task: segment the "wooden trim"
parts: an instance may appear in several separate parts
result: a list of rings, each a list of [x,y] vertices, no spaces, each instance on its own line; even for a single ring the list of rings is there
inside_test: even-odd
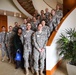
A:
[[[76,7],[75,7],[63,17],[60,23],[57,28],[57,31],[53,31],[53,32],[48,40],[47,45],[48,46],[50,46],[58,30],[64,21],[68,16]]]
[[[49,7],[53,9],[53,7],[52,7],[44,0],[43,0]]]
[[[53,74],[57,68],[58,68],[62,61],[61,59],[53,68],[52,70],[46,70],[46,75],[53,75]]]

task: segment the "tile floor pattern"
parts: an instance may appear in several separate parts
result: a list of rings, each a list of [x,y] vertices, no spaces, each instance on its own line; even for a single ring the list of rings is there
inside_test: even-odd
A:
[[[25,75],[22,69],[18,68],[20,69],[15,69],[15,68],[14,64],[9,63],[6,61],[2,62],[1,59],[1,51],[0,53],[0,75]],[[66,61],[62,61],[62,62],[56,71],[55,71],[53,75],[69,75],[67,74],[66,65]],[[31,71],[29,75],[34,75],[31,73]]]

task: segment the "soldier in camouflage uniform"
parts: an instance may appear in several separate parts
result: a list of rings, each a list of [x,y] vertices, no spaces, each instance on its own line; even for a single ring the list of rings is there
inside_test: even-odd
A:
[[[48,38],[46,40],[48,40],[49,35],[50,37],[50,28],[44,24],[46,23],[45,20],[41,20],[43,21],[41,23],[43,27],[42,30],[45,34],[45,36]]]
[[[58,19],[56,13],[56,12],[53,8],[51,11],[52,16],[52,20],[53,30],[56,30],[57,31]]]
[[[15,22],[14,24],[15,26],[13,28],[13,32],[16,34],[19,27],[19,26],[18,22]]]
[[[57,3],[56,8],[56,12],[58,23],[59,25],[61,18],[62,20],[63,14],[62,10],[60,10],[60,7]]]
[[[26,75],[28,75],[29,71],[28,70],[29,64],[32,70],[32,62],[33,64],[32,59],[33,61],[32,56],[32,40],[31,42],[32,38],[32,35],[34,31],[31,30],[31,24],[29,23],[28,22],[26,28],[27,26],[27,28],[24,34],[23,33],[24,37],[24,56],[23,54],[24,60],[24,65],[26,73]],[[29,62],[29,60],[30,60],[30,61]]]
[[[53,30],[52,19],[52,15],[50,14],[49,16],[48,25],[50,29],[50,34],[52,34]]]
[[[42,19],[46,19],[46,17],[44,11],[45,10],[41,10],[40,14],[41,12],[40,17],[40,21],[44,20]]]
[[[47,20],[49,18],[50,12],[49,13],[48,8],[45,9],[45,14]]]
[[[45,10],[45,11],[46,23],[48,23],[50,13],[47,7]]]
[[[38,71],[40,70],[40,75],[43,75],[44,65],[45,53],[46,43],[46,39],[48,38],[45,37],[45,33],[46,32],[42,31],[42,24],[38,24],[38,31],[35,32],[33,36],[34,48],[33,54],[34,56],[34,67],[36,74],[37,75],[39,75],[39,72]],[[39,59],[40,61],[40,69],[39,67]]]
[[[6,42],[8,43],[6,43],[8,54],[9,60],[10,58],[9,63],[12,61],[13,57],[12,52],[13,54],[12,47],[12,42],[14,34],[14,32],[12,30],[12,26],[9,26],[9,32],[7,33]]]
[[[31,24],[32,25],[31,29],[34,31],[37,31],[37,26],[39,22],[40,21],[36,20],[35,16],[34,18],[33,16]]]
[[[7,35],[5,27],[6,26],[2,26],[2,32],[0,32],[0,45],[2,53],[2,61],[6,60],[5,59],[4,57],[6,53],[7,57],[8,59],[8,53],[6,49],[6,37]]]
[[[22,33],[24,34],[26,30],[26,27],[27,19],[24,19],[24,23],[19,27],[21,27],[23,32]]]

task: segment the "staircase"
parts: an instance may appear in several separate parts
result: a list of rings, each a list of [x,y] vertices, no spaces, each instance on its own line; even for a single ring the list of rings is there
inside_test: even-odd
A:
[[[24,9],[25,10],[30,14],[33,16],[35,9],[33,5],[32,0],[17,0],[19,3]]]

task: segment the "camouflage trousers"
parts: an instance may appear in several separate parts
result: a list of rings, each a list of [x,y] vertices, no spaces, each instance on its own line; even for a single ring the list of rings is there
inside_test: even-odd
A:
[[[11,59],[12,59],[12,56],[11,49],[12,51],[11,46],[8,46],[7,48],[8,54],[8,58]]]
[[[31,50],[24,50],[23,59],[24,57],[24,66],[25,68],[32,67],[33,67],[33,59]]]
[[[6,55],[8,58],[8,53],[5,43],[0,44],[3,46],[1,48],[2,58]]]
[[[34,55],[33,53],[34,57],[34,67],[35,71],[42,70],[43,71],[44,70],[44,66],[45,56],[45,52],[44,50],[41,54],[35,47],[34,50]],[[40,68],[39,69],[39,67],[40,67]]]

